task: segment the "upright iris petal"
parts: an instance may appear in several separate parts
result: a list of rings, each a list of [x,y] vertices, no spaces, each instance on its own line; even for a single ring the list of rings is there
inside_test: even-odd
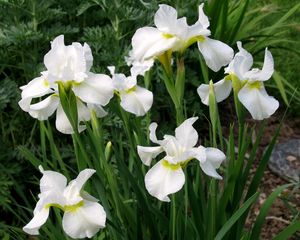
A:
[[[172,52],[176,51],[183,52],[191,45],[197,41],[199,50],[203,56],[206,63],[213,71],[218,71],[222,66],[226,66],[231,60],[233,57],[233,50],[225,44],[219,41],[208,38],[210,36],[209,23],[207,16],[203,13],[203,4],[200,5],[198,10],[199,14],[198,20],[194,25],[189,26],[185,17],[178,18],[177,11],[172,7],[165,4],[161,4],[154,17],[154,23],[156,27],[143,27],[138,29],[135,33],[132,39],[132,49],[126,59],[128,65],[146,65],[148,70],[152,66],[155,59],[167,52]]]
[[[175,130],[175,136],[165,135],[162,140],[157,140],[156,133],[157,124],[155,123],[150,124],[149,128],[150,132],[150,140],[161,146],[153,147],[138,146],[137,148],[138,154],[145,165],[150,166],[152,159],[156,158],[158,155],[164,152],[165,156],[148,171],[145,177],[145,185],[150,195],[151,195],[162,201],[170,202],[168,195],[179,191],[185,183],[185,176],[182,168],[188,164],[193,159],[197,159],[203,172],[210,176],[219,179],[223,179],[216,171],[216,170],[226,158],[224,154],[219,150],[215,148],[206,148],[202,146],[195,147],[198,141],[198,134],[192,125],[199,118],[195,117],[186,120]]]
[[[79,132],[85,130],[85,125],[79,123],[82,121],[90,121],[90,110],[94,110],[98,117],[102,117],[106,114],[102,107],[106,105],[113,96],[113,88],[111,78],[103,74],[95,74],[90,72],[93,62],[93,58],[90,47],[86,43],[82,45],[76,42],[66,46],[64,43],[64,36],[60,35],[53,40],[51,44],[51,49],[44,57],[44,63],[47,70],[41,73],[40,77],[34,79],[26,85],[21,87],[22,93],[22,98],[19,102],[19,106],[33,117],[39,120],[47,120],[57,109],[56,120],[56,126],[59,131],[66,134],[70,134],[74,133],[72,126],[62,108],[60,101],[58,89],[58,82],[62,83],[73,91],[77,98],[78,118],[78,128]],[[33,100],[41,97],[45,99],[37,103],[33,104]]]
[[[85,183],[96,171],[92,169],[86,169],[80,172],[77,178],[71,181],[67,184],[67,179],[62,174],[52,171],[44,171],[42,167],[40,167],[40,171],[42,172],[43,176],[40,181],[40,189],[39,200],[34,210],[34,218],[22,229],[27,233],[31,235],[39,235],[39,229],[47,220],[49,213],[51,207],[57,207],[64,211],[62,222],[64,231],[72,238],[83,238],[87,237],[90,238],[94,236],[101,228],[105,228],[106,214],[102,206],[96,201],[99,201],[88,194],[83,192],[82,189]]]

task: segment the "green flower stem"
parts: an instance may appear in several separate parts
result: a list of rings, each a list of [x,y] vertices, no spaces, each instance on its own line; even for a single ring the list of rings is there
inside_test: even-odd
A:
[[[90,137],[94,139],[97,151],[96,154],[97,163],[94,164],[96,167],[100,180],[103,181],[104,179],[101,179],[104,177],[108,185],[111,192],[113,206],[119,219],[123,219],[121,212],[122,206],[120,206],[121,200],[118,190],[117,178],[114,176],[114,172],[109,163],[108,163],[111,152],[111,145],[110,141],[104,149],[103,130],[101,122],[101,119],[98,119],[95,112],[91,111],[92,136]]]
[[[185,72],[184,57],[182,56],[177,59],[177,74],[175,84],[175,90],[177,98],[178,104],[178,106],[176,110],[176,115],[177,125],[181,124],[184,120],[183,107],[183,101],[185,86]]]
[[[47,162],[46,142],[45,133],[45,126],[44,121],[40,121],[39,124],[40,122],[40,133],[41,147],[43,160],[43,164],[46,164]]]
[[[127,112],[125,112],[119,104],[119,108],[120,116],[124,126],[127,137],[129,139],[130,147],[131,147],[130,152],[132,157],[130,157],[129,164],[129,169],[132,173],[134,167],[138,168],[138,171],[135,172],[139,175],[139,179],[144,179],[142,167],[140,163],[136,164],[135,160],[139,160],[139,157],[137,153],[137,144],[135,136],[134,137],[133,127],[130,126],[129,117]]]
[[[210,214],[209,233],[208,235],[211,236],[207,239],[214,239],[216,232],[216,224],[217,216],[216,212],[217,208],[217,188],[218,188],[217,184],[217,180],[213,179],[211,179],[210,186],[210,199],[211,197]]]
[[[184,59],[185,58],[181,57],[177,60],[177,73],[175,83],[172,74],[170,74],[169,70],[166,70],[169,68],[164,67],[164,77],[163,79],[167,90],[172,100],[175,107],[176,115],[176,120],[177,126],[181,124],[184,120],[183,105],[183,99],[185,84],[185,74]]]
[[[151,111],[148,111],[145,116],[146,122],[147,135],[146,140],[147,138],[146,144],[149,145],[150,143],[150,135],[149,126],[151,123]],[[151,85],[152,73],[151,69],[145,73],[144,80],[146,89],[151,90]]]
[[[217,103],[216,100],[214,90],[213,83],[214,82],[210,81],[209,98],[209,107],[210,119],[212,127],[212,143],[213,147],[217,148],[217,134],[219,128],[219,132],[221,131],[220,126],[220,121]],[[208,239],[213,239],[216,233],[217,206],[217,199],[218,185],[217,180],[213,179],[212,179],[210,183],[210,203],[209,226]]]
[[[176,196],[174,193],[171,198],[172,198],[171,203],[171,219],[170,217],[171,223],[172,234],[171,237],[172,235],[172,240],[176,240]]]
[[[238,93],[242,87],[241,81],[235,75],[231,75],[232,82],[234,95],[234,99],[235,107],[238,119],[239,127],[239,137],[238,135],[239,148],[242,144],[242,138],[244,129],[245,115],[245,110],[238,98]]]

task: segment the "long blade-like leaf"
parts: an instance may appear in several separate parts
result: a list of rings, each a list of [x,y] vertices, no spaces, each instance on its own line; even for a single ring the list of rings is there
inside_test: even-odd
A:
[[[219,231],[215,238],[215,240],[222,240],[223,238],[226,234],[237,221],[251,206],[255,201],[257,198],[259,193],[257,192],[246,201],[232,216],[223,226]]]

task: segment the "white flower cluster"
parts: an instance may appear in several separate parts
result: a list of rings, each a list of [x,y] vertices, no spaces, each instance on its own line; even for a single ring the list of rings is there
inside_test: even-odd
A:
[[[78,132],[83,131],[86,127],[83,123],[91,119],[91,111],[95,112],[98,117],[104,117],[107,113],[103,107],[107,105],[115,94],[120,98],[120,104],[123,109],[138,116],[143,116],[149,111],[153,102],[153,95],[151,91],[137,85],[137,76],[143,76],[153,65],[154,61],[158,59],[162,62],[162,56],[166,54],[170,58],[173,52],[183,53],[190,45],[197,43],[200,52],[209,68],[214,71],[218,71],[225,66],[226,77],[213,85],[216,101],[220,102],[227,98],[234,87],[234,80],[241,86],[237,89],[239,100],[251,114],[253,118],[259,120],[270,117],[276,110],[279,105],[278,101],[266,93],[263,82],[271,78],[274,71],[274,62],[271,54],[266,48],[264,63],[262,69],[251,69],[253,62],[252,56],[242,46],[241,42],[237,43],[239,51],[235,56],[232,48],[220,41],[209,38],[210,34],[208,17],[203,12],[203,3],[199,7],[198,11],[199,17],[197,22],[189,26],[185,17],[178,18],[176,9],[162,3],[155,14],[154,19],[155,27],[142,27],[137,30],[132,39],[132,49],[126,59],[128,65],[132,65],[130,76],[115,72],[115,66],[108,67],[111,76],[90,72],[93,62],[93,57],[89,45],[76,42],[66,46],[63,35],[58,36],[52,41],[50,50],[44,57],[44,63],[46,70],[41,75],[22,87],[22,99],[18,102],[21,108],[35,118],[46,121],[56,110],[56,127],[58,131],[67,134],[73,134],[74,130],[62,106],[59,89],[60,83],[69,91],[73,91],[76,99],[78,118]],[[197,117],[186,119],[175,131],[175,136],[165,135],[162,140],[158,140],[156,136],[157,123],[152,123],[149,128],[151,141],[159,145],[155,147],[138,146],[137,150],[142,162],[149,167],[152,160],[164,152],[164,156],[147,173],[145,177],[146,188],[151,195],[162,201],[170,201],[168,195],[179,191],[185,183],[185,177],[183,169],[191,160],[196,159],[204,173],[216,179],[223,179],[216,171],[226,158],[223,152],[215,148],[200,146],[196,146],[198,142],[198,134],[193,125]],[[82,191],[82,187],[96,170],[86,169],[80,172],[77,178],[71,181],[68,185],[65,177],[57,172],[45,171],[40,167],[43,176],[40,182],[40,189],[39,200],[34,211],[34,218],[22,229],[29,234],[36,235],[39,229],[47,220],[50,207],[57,207],[65,211],[62,222],[64,231],[71,237],[76,238],[92,237],[105,226],[106,216],[105,211],[95,198]],[[202,83],[197,90],[202,102],[208,106],[210,86]]]
[[[142,116],[151,108],[153,100],[153,96],[150,91],[141,87],[137,86],[136,77],[144,72],[134,71],[134,75],[127,78],[129,83],[120,90],[118,87],[121,74],[113,74],[112,78],[107,75],[91,73],[90,71],[93,62],[93,58],[90,47],[86,43],[82,46],[81,44],[76,42],[69,46],[65,46],[64,41],[64,36],[60,35],[54,39],[51,45],[51,50],[44,56],[44,63],[47,71],[42,72],[40,77],[35,78],[26,85],[21,87],[22,91],[22,98],[19,102],[19,106],[33,117],[44,121],[56,111],[56,128],[61,132],[67,134],[75,133],[65,113],[60,102],[58,87],[59,82],[63,83],[66,87],[71,89],[77,97],[78,127],[79,132],[83,131],[86,127],[80,123],[84,121],[89,121],[91,117],[90,110],[96,111],[97,117],[103,117],[107,114],[103,107],[108,104],[114,94],[114,91],[119,91],[121,98],[121,105],[125,110],[138,116]],[[42,101],[32,104],[32,99],[45,97]],[[127,79],[123,74],[121,79]]]

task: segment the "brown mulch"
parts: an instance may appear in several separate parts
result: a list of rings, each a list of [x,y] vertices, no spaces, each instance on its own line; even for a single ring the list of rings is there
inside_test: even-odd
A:
[[[292,193],[290,188],[281,194],[280,198],[277,198],[270,209],[261,233],[261,239],[266,240],[272,239],[276,235],[289,225],[293,217],[292,213],[289,208],[300,211],[300,190]],[[286,184],[288,182],[272,172],[268,169],[266,169],[263,179],[261,183],[260,188],[261,193],[259,197],[259,200],[254,207],[247,221],[248,228],[254,222],[257,216],[262,205],[269,195],[279,186]],[[285,120],[280,132],[277,142],[283,142],[289,139],[300,138],[300,119],[295,119],[291,120]],[[264,136],[261,143],[260,148],[258,155],[261,155],[265,148],[271,140],[274,135],[274,133],[279,124],[279,120],[275,117],[269,119],[265,132]],[[300,239],[300,232],[289,239]],[[252,170],[253,175],[256,170],[257,161]],[[281,198],[286,200],[287,206],[284,202]]]

